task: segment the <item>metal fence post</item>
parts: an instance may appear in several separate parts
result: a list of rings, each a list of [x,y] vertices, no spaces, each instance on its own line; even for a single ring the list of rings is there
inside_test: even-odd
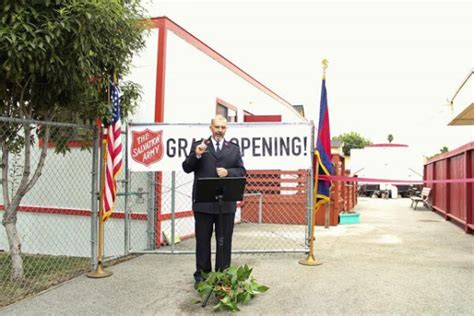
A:
[[[147,175],[148,195],[147,218],[147,225],[148,247],[150,251],[156,249],[155,238],[155,208],[154,210],[155,202],[155,186],[154,173],[150,171]]]
[[[125,186],[124,209],[124,254],[126,257],[129,253],[130,247],[130,210],[128,206],[129,199],[128,198],[129,194],[130,178],[130,174],[128,166],[128,125],[127,123],[125,133],[125,151],[124,149],[125,157],[125,177],[124,182]]]
[[[258,223],[261,224],[262,224],[263,218],[263,194],[260,192],[258,192],[259,199],[258,217]]]
[[[261,192],[257,192],[253,193],[244,193],[243,197],[256,196],[259,198],[258,205],[258,224],[262,224],[263,220],[263,193]]]
[[[175,237],[175,207],[176,179],[176,172],[172,170],[171,177],[171,252],[174,253]]]
[[[91,266],[92,270],[95,270],[98,264],[97,259],[97,246],[98,238],[97,234],[98,216],[98,200],[99,196],[98,187],[99,176],[98,163],[98,154],[101,154],[100,149],[101,140],[99,136],[100,134],[100,129],[96,126],[94,129],[94,133],[92,153],[92,160],[91,183]]]

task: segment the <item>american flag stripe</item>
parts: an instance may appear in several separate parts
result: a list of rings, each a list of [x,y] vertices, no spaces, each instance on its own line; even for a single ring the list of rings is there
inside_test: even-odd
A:
[[[112,111],[112,118],[108,125],[106,140],[107,140],[106,153],[105,179],[103,197],[103,218],[104,222],[113,212],[113,207],[117,194],[117,189],[116,180],[118,175],[121,170],[123,161],[122,158],[121,122],[120,115],[119,92],[116,86],[111,85]]]

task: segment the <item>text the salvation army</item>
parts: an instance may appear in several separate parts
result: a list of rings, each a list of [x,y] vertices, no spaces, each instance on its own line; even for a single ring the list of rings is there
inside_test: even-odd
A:
[[[157,146],[161,141],[161,134],[157,135],[152,135],[147,133],[143,135],[138,137],[137,136],[137,141],[138,147],[132,149],[132,156],[137,157],[143,153],[143,161],[146,161],[155,156],[159,151],[159,147]]]

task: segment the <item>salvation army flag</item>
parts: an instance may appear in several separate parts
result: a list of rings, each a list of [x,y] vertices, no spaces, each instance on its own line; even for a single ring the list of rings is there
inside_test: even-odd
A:
[[[333,166],[331,162],[330,128],[326,86],[324,77],[322,83],[319,120],[316,149],[315,154],[315,166],[318,164],[319,175],[331,175],[333,172]],[[315,208],[329,201],[330,191],[330,186],[331,182],[328,180],[318,180],[318,186],[316,196],[316,203]]]

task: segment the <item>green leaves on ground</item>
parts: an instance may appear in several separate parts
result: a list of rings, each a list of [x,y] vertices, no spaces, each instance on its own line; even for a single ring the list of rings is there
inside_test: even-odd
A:
[[[237,267],[232,266],[221,272],[212,272],[203,275],[206,280],[199,284],[197,290],[202,299],[208,296],[210,292],[214,292],[215,297],[220,301],[214,306],[214,310],[217,311],[222,309],[229,310],[233,312],[239,311],[238,304],[246,304],[257,294],[266,292],[269,288],[266,286],[259,284],[251,275],[252,269],[245,265]]]

